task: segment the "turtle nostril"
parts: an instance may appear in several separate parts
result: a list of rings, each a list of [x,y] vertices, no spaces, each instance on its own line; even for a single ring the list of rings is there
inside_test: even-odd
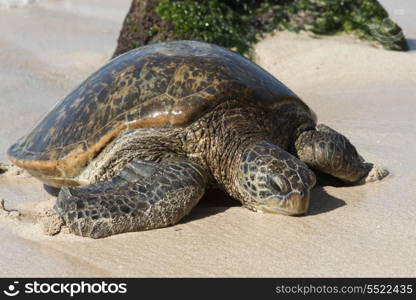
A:
[[[299,194],[301,197],[304,197],[305,193],[302,191],[300,191]]]

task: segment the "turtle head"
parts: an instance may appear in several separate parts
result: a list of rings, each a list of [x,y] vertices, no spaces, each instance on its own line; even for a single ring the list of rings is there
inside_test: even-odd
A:
[[[245,149],[242,154],[241,159],[237,173],[237,179],[236,186],[244,205],[250,208],[271,213],[278,213],[288,215],[297,215],[306,213],[309,207],[310,190],[316,183],[315,175],[303,162],[277,146],[264,141],[255,144]]]

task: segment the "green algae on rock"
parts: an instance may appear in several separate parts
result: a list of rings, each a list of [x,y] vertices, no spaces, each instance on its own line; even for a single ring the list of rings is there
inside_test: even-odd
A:
[[[151,43],[181,39],[190,39],[213,43],[232,49],[244,55],[249,55],[251,47],[263,33],[271,32],[276,30],[307,31],[319,35],[329,35],[343,32],[350,33],[390,50],[408,50],[408,46],[400,27],[389,18],[387,11],[375,0],[265,0],[261,1],[249,0],[209,0],[205,1],[187,0],[133,0],[130,10],[125,19],[114,56],[121,54],[131,49]]]

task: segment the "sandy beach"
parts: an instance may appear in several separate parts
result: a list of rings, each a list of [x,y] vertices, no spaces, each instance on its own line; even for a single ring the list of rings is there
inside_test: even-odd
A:
[[[320,121],[345,134],[367,160],[387,168],[392,174],[381,182],[351,187],[316,186],[312,192],[310,213],[302,218],[250,212],[229,199],[213,194],[207,195],[188,217],[176,226],[144,232],[128,233],[97,240],[61,233],[53,237],[44,235],[35,221],[37,210],[54,205],[55,198],[46,192],[40,182],[16,169],[0,175],[0,194],[7,210],[18,210],[23,216],[20,220],[14,217],[16,213],[0,212],[0,277],[130,277],[379,277],[416,277],[416,194],[416,127],[414,122],[416,86],[416,2],[403,0],[381,0],[394,20],[402,26],[412,51],[396,52],[379,49],[348,36],[317,38],[304,34],[278,33],[266,37],[255,46],[256,61],[299,95],[317,114]],[[115,48],[119,31],[131,0],[74,0],[52,1],[45,0],[12,8],[0,7],[0,162],[7,163],[6,149],[19,137],[23,135],[60,99],[65,96],[91,73],[107,62]]]

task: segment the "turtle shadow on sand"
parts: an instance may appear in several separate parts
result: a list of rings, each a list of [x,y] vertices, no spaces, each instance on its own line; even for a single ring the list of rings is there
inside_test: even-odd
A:
[[[232,207],[237,207],[241,206],[241,203],[227,195],[226,193],[218,190],[207,191],[196,207],[192,210],[190,214],[183,218],[179,223],[180,224],[186,223],[211,216],[225,211]],[[311,201],[309,211],[305,216],[317,215],[331,211],[343,206],[347,204],[344,201],[329,194],[324,190],[324,186],[330,185],[331,186],[348,186],[346,185],[335,181],[331,183],[324,181],[316,185],[311,191]]]
[[[60,190],[60,188],[55,187],[44,184],[43,187],[46,192],[52,196],[57,197],[58,197]]]
[[[241,203],[227,195],[226,193],[220,190],[208,190],[197,205],[191,212],[191,213],[183,218],[178,224],[181,224],[205,218],[225,211],[232,207],[237,207],[241,206]],[[320,180],[319,184],[314,187],[311,192],[311,202],[309,211],[306,215],[316,215],[330,211],[346,205],[344,201],[329,194],[322,187],[327,185],[336,186],[344,186],[348,185],[332,178],[328,178]],[[47,185],[43,185],[45,191],[51,195],[57,197],[59,193],[60,189]]]
[[[327,193],[321,185],[316,185],[311,192],[311,201],[309,210],[307,214],[308,216],[316,215],[328,212],[336,209],[345,205],[346,205],[346,202]]]
[[[409,51],[416,51],[416,39],[407,39],[407,42],[409,46]]]
[[[220,190],[207,190],[203,197],[190,213],[190,214],[184,217],[179,223],[180,224],[186,223],[211,216],[216,214],[221,213],[227,210],[231,207],[241,206],[241,203],[231,197],[224,192]]]

